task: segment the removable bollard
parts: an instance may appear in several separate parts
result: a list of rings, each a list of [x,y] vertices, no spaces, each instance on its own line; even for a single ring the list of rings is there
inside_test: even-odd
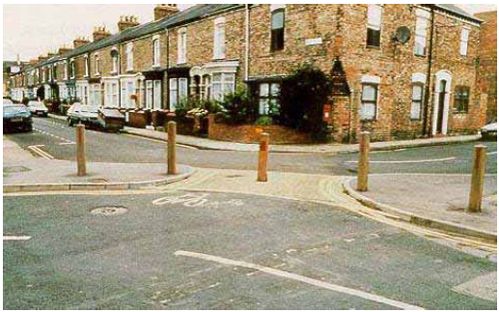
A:
[[[369,162],[369,154],[370,136],[370,132],[363,132],[360,134],[359,149],[358,174],[357,179],[357,190],[363,192],[368,191],[368,184]]]
[[[177,173],[176,164],[176,122],[172,121],[169,121],[167,125],[168,138],[167,145],[167,173],[172,175]]]
[[[78,124],[76,127],[76,150],[77,172],[77,176],[85,176],[86,174],[86,169],[85,146],[85,126],[82,124]]]
[[[260,182],[267,182],[268,179],[267,174],[268,151],[269,139],[269,134],[267,133],[261,133],[260,140],[260,146],[258,160],[258,168],[257,181]]]
[[[468,212],[481,212],[481,207],[483,192],[484,179],[485,175],[486,159],[486,153],[487,147],[484,145],[476,145],[474,151],[473,167],[472,170],[471,185],[469,197]]]

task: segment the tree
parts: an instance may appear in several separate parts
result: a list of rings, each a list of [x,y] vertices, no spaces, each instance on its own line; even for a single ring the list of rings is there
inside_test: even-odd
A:
[[[327,102],[329,97],[332,92],[332,81],[330,77],[313,65],[307,64],[299,67],[289,76],[283,82],[280,95],[281,111],[280,115],[281,123],[287,126],[307,132],[310,132],[313,136],[320,137],[325,130],[326,126],[323,120],[323,107]]]

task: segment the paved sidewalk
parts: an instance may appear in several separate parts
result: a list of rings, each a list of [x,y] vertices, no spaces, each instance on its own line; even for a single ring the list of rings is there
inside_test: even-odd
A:
[[[442,222],[442,226],[448,225],[479,230],[485,233],[489,232],[496,236],[497,214],[497,176],[488,174],[485,179],[484,190],[481,213],[470,213],[466,212],[468,201],[471,175],[435,175],[419,174],[393,175],[369,175],[369,190],[362,193],[355,191],[356,179],[352,178],[349,182],[350,189],[346,189],[352,196],[365,202],[374,208],[384,211],[397,213],[397,210],[411,217],[414,222]]]
[[[372,150],[386,150],[410,147],[416,147],[456,143],[474,141],[479,139],[480,135],[468,135],[466,136],[457,136],[433,138],[409,140],[380,142],[372,142],[370,146]],[[280,145],[270,144],[270,152],[291,153],[346,153],[358,151],[358,144],[348,144],[331,143],[327,144],[306,144]],[[192,136],[182,135],[177,135],[177,143],[195,147],[202,149],[223,150],[250,152],[258,151],[260,145],[256,144],[250,144],[219,141]],[[125,127],[124,132],[145,137],[167,141],[167,133],[153,130],[129,127]]]
[[[76,163],[72,161],[39,158],[32,155],[13,142],[4,137],[3,146],[4,157],[3,177],[4,191],[11,191],[16,189],[11,186],[30,186],[33,190],[35,185],[42,184],[49,188],[58,189],[65,185],[67,189],[70,185],[79,187],[102,186],[112,186],[117,189],[122,188],[133,188],[151,185],[167,184],[188,177],[192,172],[192,168],[179,165],[179,174],[172,176],[166,175],[166,164],[151,164],[143,163],[139,164],[117,163],[87,163],[87,176],[81,177],[76,176]],[[40,187],[36,190],[45,190]]]

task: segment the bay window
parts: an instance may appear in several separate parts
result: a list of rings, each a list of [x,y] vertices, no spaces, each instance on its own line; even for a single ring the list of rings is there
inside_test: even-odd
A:
[[[212,75],[211,86],[211,95],[213,100],[223,101],[225,94],[233,93],[235,89],[235,73],[216,73]]]
[[[170,78],[169,81],[169,98],[170,110],[174,111],[177,105],[188,96],[188,79],[186,78]],[[158,87],[160,88],[160,84]]]
[[[153,98],[153,81],[151,80],[147,80],[146,83],[146,108],[152,108]]]

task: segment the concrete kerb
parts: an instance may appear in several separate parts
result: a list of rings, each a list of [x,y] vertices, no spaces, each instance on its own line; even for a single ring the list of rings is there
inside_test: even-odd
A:
[[[468,236],[481,239],[490,242],[497,243],[497,234],[495,233],[465,226],[451,222],[425,217],[399,209],[390,205],[379,203],[363,195],[351,187],[351,182],[355,180],[355,177],[349,177],[344,179],[342,185],[345,192],[350,196],[365,206],[377,210],[397,216],[399,219],[412,224],[454,233],[465,236]]]
[[[135,190],[145,188],[165,185],[177,182],[186,179],[192,175],[195,171],[193,167],[184,166],[187,170],[187,172],[167,177],[163,179],[128,182],[94,183],[50,183],[28,184],[7,184],[3,185],[3,192],[6,193],[31,192],[59,191],[83,190],[87,191],[104,190]]]

